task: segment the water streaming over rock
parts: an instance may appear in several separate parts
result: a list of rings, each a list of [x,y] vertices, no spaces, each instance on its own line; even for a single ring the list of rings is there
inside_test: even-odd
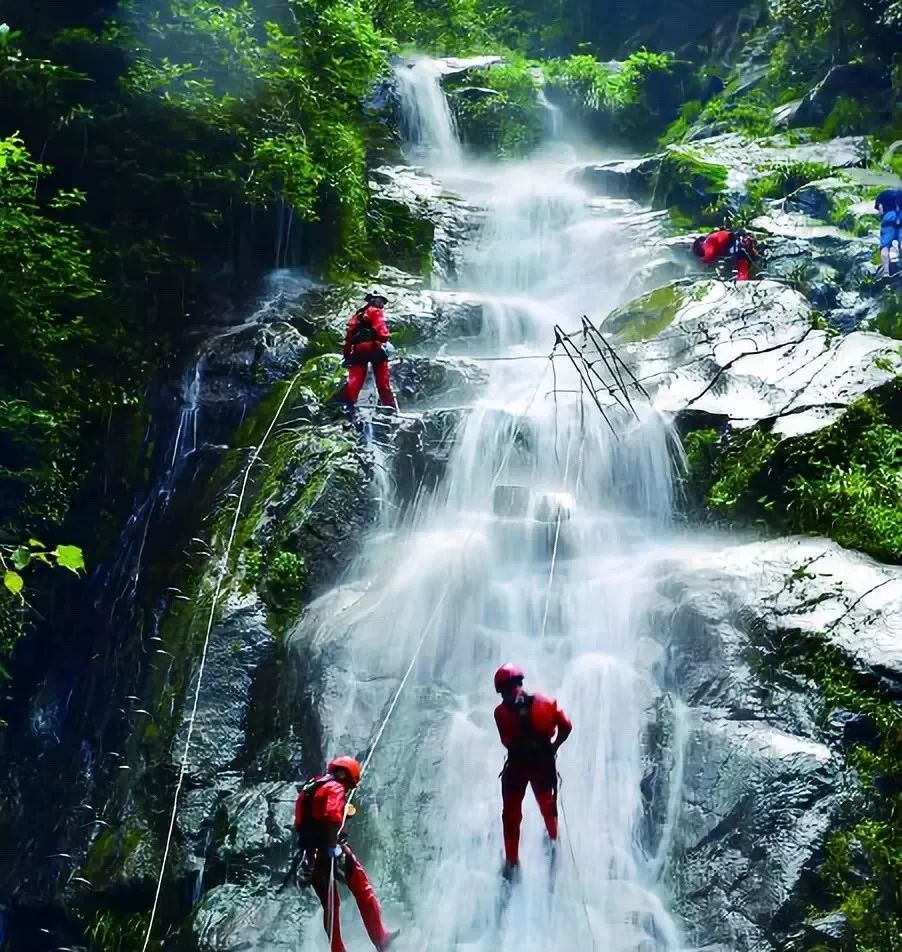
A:
[[[653,653],[644,634],[645,600],[669,527],[675,442],[666,423],[648,408],[611,416],[614,434],[581,391],[573,368],[563,359],[549,360],[556,322],[572,328],[585,309],[598,316],[617,303],[632,270],[621,207],[598,210],[568,181],[560,150],[548,150],[543,158],[504,167],[463,164],[447,181],[469,202],[487,208],[486,223],[469,252],[461,288],[483,300],[482,353],[523,359],[489,362],[490,381],[467,414],[442,488],[421,498],[400,527],[374,534],[360,560],[358,578],[315,603],[294,636],[309,651],[310,671],[324,671],[316,701],[328,752],[366,747],[412,658],[417,659],[373,759],[354,840],[371,845],[370,863],[388,901],[400,900],[407,911],[404,948],[499,950],[597,949],[612,952],[669,952],[680,942],[656,882],[669,843],[659,835],[658,856],[647,855],[640,844],[643,715],[660,693],[642,659]],[[494,667],[509,659],[527,669],[527,688],[557,696],[575,723],[575,733],[560,753],[562,829],[554,874],[537,809],[528,794],[521,845],[522,877],[506,899],[502,881],[499,770],[504,759],[492,718]],[[402,100],[416,155],[431,170],[444,169],[453,131],[438,83],[441,66],[423,61],[400,71]]]

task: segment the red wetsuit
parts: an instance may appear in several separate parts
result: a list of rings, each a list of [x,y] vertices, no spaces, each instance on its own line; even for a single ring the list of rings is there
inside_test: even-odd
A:
[[[341,936],[339,884],[332,878],[332,861],[327,848],[336,845],[344,816],[347,789],[340,782],[327,775],[315,779],[300,792],[295,807],[295,828],[300,845],[313,860],[312,885],[322,905],[325,932],[331,936],[331,952],[347,952]],[[362,866],[347,844],[342,843],[343,857],[335,861],[336,867],[343,866],[346,884],[355,899],[366,930],[374,946],[382,950],[390,936],[384,925],[379,902]],[[330,903],[330,880],[332,886]]]
[[[515,866],[519,860],[519,839],[522,816],[522,804],[527,786],[531,786],[551,840],[557,840],[557,775],[555,759],[556,750],[572,732],[572,724],[554,700],[539,694],[529,695],[519,688],[517,693],[497,706],[494,714],[501,741],[509,753],[501,778],[503,807],[502,820],[506,861]]]
[[[735,263],[737,271],[737,280],[742,281],[748,280],[750,276],[750,264],[747,256],[737,251],[737,239],[733,232],[726,230],[720,230],[707,235],[702,244],[702,253],[701,260],[706,264],[712,265],[719,260],[732,257]]]
[[[368,365],[372,366],[381,405],[396,408],[397,404],[391,388],[388,360],[382,348],[390,336],[382,308],[370,304],[356,312],[349,321],[343,347],[344,360],[349,363],[348,378],[343,391],[343,398],[350,404],[355,405],[366,379]]]

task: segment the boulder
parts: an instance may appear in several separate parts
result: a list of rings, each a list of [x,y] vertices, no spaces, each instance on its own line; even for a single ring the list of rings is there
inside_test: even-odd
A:
[[[873,102],[887,94],[891,88],[890,79],[886,71],[863,63],[849,63],[832,66],[824,78],[803,97],[788,107],[782,107],[778,117],[779,123],[790,128],[822,125],[840,98],[851,99],[860,103]]]
[[[246,737],[245,726],[254,674],[274,647],[274,639],[266,621],[262,606],[255,595],[244,596],[232,595],[225,600],[221,618],[211,633],[186,770],[190,782],[197,785],[211,781],[217,773],[228,770],[234,766],[243,752]],[[185,743],[187,721],[183,721],[174,741],[173,760],[178,762]],[[197,673],[190,682],[188,697],[194,697]]]
[[[403,406],[439,400],[453,404],[470,401],[480,387],[486,383],[488,375],[483,366],[473,361],[462,358],[412,357],[403,357],[391,362],[391,375],[399,402]]]
[[[793,632],[830,644],[842,651],[861,672],[896,689],[902,688],[902,567],[886,565],[825,539],[786,538],[744,545],[718,547],[689,556],[669,578],[669,584],[679,585],[681,603],[696,606],[699,614],[722,626],[722,619],[744,619],[749,630],[757,626],[775,644]],[[734,694],[730,703],[748,703],[748,699]],[[729,706],[723,698],[714,697],[717,706]],[[725,669],[735,673],[736,665],[727,663]]]
[[[676,909],[683,918],[688,941],[748,952],[775,952],[788,947],[785,931],[805,921],[810,874],[821,861],[825,839],[858,796],[854,780],[844,767],[842,745],[867,741],[865,728],[846,717],[840,725],[823,725],[821,706],[813,684],[780,668],[787,647],[807,639],[832,645],[863,674],[897,692],[902,683],[902,568],[885,566],[824,539],[788,538],[742,544],[694,547],[662,560],[655,569],[658,580],[647,623],[650,635],[661,640],[665,650],[656,663],[657,681],[667,685],[679,701],[658,701],[646,747],[646,777],[643,784],[649,835],[679,796],[670,874]]]
[[[784,436],[812,432],[836,420],[850,402],[893,378],[901,360],[893,344],[881,335],[857,332],[842,338],[814,326],[810,304],[800,292],[771,281],[729,283],[707,282],[675,282],[613,312],[601,327],[623,341],[621,352],[649,392],[655,408],[675,415],[690,410],[728,417],[735,426],[746,426],[766,419],[774,421],[773,431]]]

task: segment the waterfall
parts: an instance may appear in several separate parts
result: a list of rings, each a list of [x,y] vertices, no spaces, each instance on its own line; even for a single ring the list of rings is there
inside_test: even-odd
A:
[[[575,370],[565,359],[548,360],[556,323],[572,328],[585,311],[599,318],[617,303],[634,268],[620,219],[590,206],[587,195],[567,180],[566,166],[548,155],[518,164],[465,166],[466,201],[486,207],[486,223],[469,249],[460,288],[484,303],[481,354],[518,358],[490,363],[490,382],[466,414],[442,489],[433,496],[423,495],[398,529],[387,525],[366,544],[352,598],[332,593],[310,609],[303,633],[324,668],[324,692],[341,683],[323,717],[327,752],[359,751],[369,743],[407,665],[417,659],[366,780],[371,815],[365,822],[375,874],[396,883],[405,900],[404,948],[484,952],[573,949],[612,952],[674,952],[681,944],[657,881],[662,863],[640,846],[643,729],[650,706],[661,693],[649,670],[645,610],[654,579],[651,569],[666,549],[672,509],[674,438],[667,423],[650,409],[612,415],[615,435],[580,389]],[[493,670],[510,660],[527,671],[526,688],[557,697],[576,728],[559,755],[561,834],[553,874],[542,825],[530,792],[524,804],[520,879],[509,892],[500,875],[502,856],[499,771],[504,757],[493,721]],[[433,62],[422,60],[398,73],[413,144],[428,143],[448,156],[454,131]],[[319,948],[319,935],[308,937],[304,949]]]
[[[450,108],[441,86],[441,77],[447,70],[444,62],[424,57],[408,61],[397,68],[395,73],[402,107],[401,118],[402,131],[407,144],[408,154],[412,159],[440,167],[454,168],[461,163],[462,153]]]

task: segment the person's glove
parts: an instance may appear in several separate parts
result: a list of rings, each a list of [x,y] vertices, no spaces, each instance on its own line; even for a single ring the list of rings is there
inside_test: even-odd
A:
[[[340,859],[343,855],[343,848],[339,845],[330,848],[328,852],[330,857],[334,859]]]
[[[395,349],[390,342],[385,342],[382,346],[382,350],[386,358],[392,358],[395,353]]]

